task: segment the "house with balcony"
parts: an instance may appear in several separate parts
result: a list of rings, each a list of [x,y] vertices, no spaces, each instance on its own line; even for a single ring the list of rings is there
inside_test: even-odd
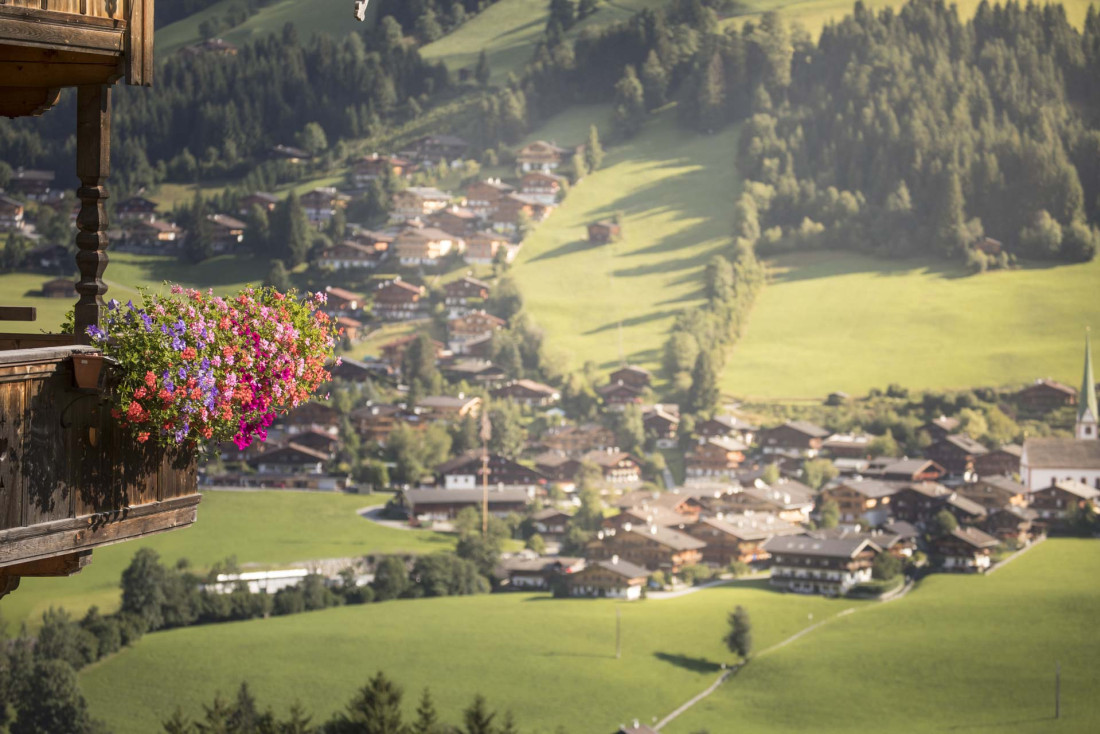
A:
[[[6,232],[21,231],[25,225],[25,212],[23,204],[17,200],[0,193],[0,231]]]
[[[603,531],[586,546],[586,557],[591,561],[605,561],[619,558],[652,571],[661,570],[677,573],[685,566],[696,565],[702,561],[702,553],[705,543],[685,533],[657,525],[639,527],[627,525],[620,529]]]
[[[542,204],[549,206],[557,205],[564,195],[567,187],[567,181],[565,177],[540,171],[530,171],[523,176],[520,182],[520,193]]]
[[[399,233],[394,242],[394,254],[403,266],[435,266],[453,251],[461,252],[464,247],[464,241],[449,233],[434,227],[410,227]]]
[[[463,258],[467,264],[474,264],[489,265],[497,261],[502,256],[507,263],[512,262],[518,250],[518,246],[513,246],[508,238],[495,232],[479,231],[469,236],[466,240],[466,251]]]
[[[970,573],[980,573],[989,570],[992,564],[991,554],[1001,544],[998,539],[975,527],[958,527],[946,535],[932,540],[930,544],[930,552],[943,570]]]
[[[424,219],[448,206],[451,198],[449,194],[433,187],[410,187],[393,194],[390,220],[394,222],[406,221],[419,218]]]
[[[491,394],[495,398],[508,400],[515,403],[529,407],[547,407],[557,404],[560,400],[560,392],[553,387],[528,379],[512,380],[493,390]]]
[[[765,561],[771,556],[763,546],[771,537],[802,534],[802,527],[782,520],[773,514],[755,514],[749,515],[726,515],[701,519],[685,527],[684,532],[705,543],[703,550],[703,562],[723,569],[734,561],[749,564]]]
[[[394,278],[379,285],[373,294],[373,312],[379,318],[386,321],[398,321],[418,318],[424,315],[427,305],[425,287],[414,285],[398,278]]]
[[[891,499],[903,484],[873,479],[852,478],[844,480],[833,486],[824,488],[821,493],[822,502],[832,500],[838,505],[839,521],[847,523],[863,520],[872,526],[878,526],[887,520],[891,513]]]
[[[791,592],[821,594],[827,596],[842,596],[857,585],[871,580],[873,559],[883,550],[867,537],[815,538],[808,535],[775,536],[764,543],[763,549],[772,556],[770,582],[773,587]]]
[[[767,455],[774,454],[803,458],[815,458],[820,451],[825,439],[831,434],[827,430],[807,421],[790,421],[773,428],[762,430],[758,433],[757,439],[763,453]]]
[[[553,172],[567,163],[574,152],[569,149],[560,147],[553,143],[540,140],[524,145],[516,154],[516,163],[518,168],[525,173],[536,171],[547,173]]]
[[[495,208],[500,199],[516,191],[515,187],[498,179],[488,179],[477,181],[468,185],[465,192],[465,207],[478,216],[486,219]]]
[[[566,588],[571,597],[610,598],[628,600],[635,600],[641,598],[643,588],[650,574],[649,569],[612,555],[611,558],[588,563],[584,568],[565,577]]]

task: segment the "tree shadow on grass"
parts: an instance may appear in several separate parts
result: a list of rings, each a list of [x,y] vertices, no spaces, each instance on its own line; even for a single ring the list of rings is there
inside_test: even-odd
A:
[[[1003,720],[995,722],[985,723],[963,723],[942,727],[943,730],[949,731],[983,729],[994,729],[1001,730],[1026,724],[1031,724],[1056,721],[1054,716],[1039,716],[1037,717],[1023,718],[1011,720]]]
[[[601,247],[591,243],[586,239],[572,241],[540,254],[532,258],[527,262],[532,263],[542,260],[554,259],[584,251],[593,248]]]
[[[720,671],[722,667],[720,663],[713,662],[706,658],[694,657],[678,654],[674,654],[663,652],[657,652],[653,655],[660,660],[664,661],[693,672],[700,673],[711,673]]]

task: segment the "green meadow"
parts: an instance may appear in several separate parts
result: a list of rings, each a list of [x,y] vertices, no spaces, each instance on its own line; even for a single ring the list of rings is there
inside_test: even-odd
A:
[[[662,718],[713,682],[730,656],[721,643],[729,610],[741,603],[752,617],[755,650],[762,651],[817,622],[828,622],[781,649],[762,654],[697,707],[664,730],[678,734],[739,732],[870,731],[889,722],[905,731],[1051,731],[1053,666],[1059,660],[1063,671],[1063,717],[1056,730],[1087,733],[1100,727],[1098,640],[1091,631],[1100,601],[1100,587],[1090,581],[1100,564],[1100,542],[1051,539],[989,577],[932,576],[901,600],[883,604],[781,594],[769,591],[766,581],[744,581],[673,599],[620,604],[609,600],[560,600],[522,594],[401,601],[152,634],[138,644],[81,672],[81,685],[94,713],[119,733],[151,731],[178,706],[193,717],[219,692],[228,697],[246,679],[261,701],[283,713],[299,699],[319,722],[342,707],[368,676],[381,669],[405,687],[409,713],[422,687],[430,686],[444,720],[454,720],[478,691],[498,710],[512,710],[524,732],[603,732],[636,718],[645,723]],[[615,610],[622,613],[622,659],[615,659]]]
[[[720,213],[729,211],[739,186],[734,160],[735,128],[711,137],[686,134],[675,125],[675,110],[669,108],[649,121],[641,134],[629,142],[609,149],[602,168],[574,186],[562,205],[528,237],[512,271],[523,292],[528,309],[548,335],[550,347],[565,364],[577,369],[590,359],[605,368],[618,363],[620,356],[648,367],[657,367],[660,347],[677,311],[701,301],[701,272],[707,260],[728,242],[729,221]],[[623,214],[624,232],[621,241],[601,246],[588,244],[586,224],[618,213]],[[585,128],[571,115],[560,125],[553,120],[538,134],[548,137],[557,128],[572,137]],[[592,110],[593,120],[607,115],[603,107]]]
[[[1086,264],[1040,266],[968,276],[962,267],[926,260],[881,260],[850,253],[817,252],[783,256],[773,261],[771,279],[754,304],[746,334],[728,358],[722,386],[725,392],[739,397],[792,398],[823,396],[835,390],[859,394],[895,382],[911,389],[938,389],[1025,382],[1045,376],[1077,385],[1081,379],[1084,328],[1100,324],[1100,259]]]
[[[1100,703],[1095,694],[1100,682],[1100,641],[1093,632],[1100,603],[1100,587],[1094,581],[1100,562],[1100,544],[1095,540],[1049,540],[989,577],[932,575],[903,600],[861,608],[859,613],[837,619],[802,640],[755,660],[707,699],[662,731],[672,734],[691,734],[698,731],[779,734],[813,731],[823,734],[889,729],[914,732],[1095,732],[1100,730]],[[1054,720],[1054,676],[1057,663],[1062,671],[1062,719]]]
[[[261,567],[310,560],[362,556],[377,553],[426,553],[453,548],[454,539],[431,531],[403,530],[382,526],[357,515],[358,508],[383,504],[389,495],[352,495],[283,491],[205,491],[198,512],[198,521],[190,528],[94,550],[91,564],[73,577],[54,579],[23,579],[18,590],[0,601],[0,617],[15,630],[20,622],[38,625],[42,613],[52,606],[62,607],[81,617],[89,606],[98,605],[103,611],[115,611],[120,601],[119,580],[123,571],[140,547],[154,548],[166,564],[185,557],[198,570],[234,555],[239,563]]]
[[[353,18],[353,3],[347,0],[273,0],[259,7],[257,12],[241,25],[219,32],[218,37],[235,44],[245,43],[270,33],[280,32],[286,23],[293,23],[301,39],[308,39],[312,34],[323,32],[339,37],[361,27]],[[227,11],[235,5],[244,6],[236,0],[222,0],[197,13],[159,29],[156,34],[157,52],[163,54],[173,52],[184,46],[200,42],[199,26],[205,21],[216,18],[224,18]]]

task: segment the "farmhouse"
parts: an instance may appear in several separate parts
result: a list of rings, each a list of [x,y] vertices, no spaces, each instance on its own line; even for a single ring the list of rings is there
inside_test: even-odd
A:
[[[362,308],[363,304],[362,297],[355,293],[342,288],[327,286],[325,288],[326,300],[326,309],[330,314],[337,315],[351,315],[355,314]]]
[[[469,264],[478,264],[489,265],[496,261],[503,250],[505,262],[511,262],[515,255],[516,248],[510,246],[509,241],[504,237],[494,232],[480,231],[469,236],[466,241],[465,262]]]
[[[620,410],[631,404],[640,405],[643,401],[644,389],[633,386],[624,382],[616,382],[600,387],[597,391],[608,407],[613,410]]]
[[[443,210],[449,203],[451,195],[432,187],[410,187],[393,194],[390,216],[391,221],[404,221],[419,218],[425,218],[438,211]]]
[[[937,481],[946,474],[946,470],[935,462],[929,459],[896,459],[888,457],[882,457],[869,461],[863,472],[866,476],[886,481],[906,482]]]
[[[487,337],[491,337],[494,332],[503,328],[507,324],[504,320],[483,311],[470,311],[464,315],[448,320],[449,346],[455,354],[467,354],[467,343]]]
[[[566,179],[559,175],[537,171],[532,171],[527,173],[522,177],[520,185],[520,193],[544,205],[551,206],[556,205],[564,194],[566,185]]]
[[[981,505],[989,510],[1014,506],[1023,507],[1027,505],[1028,489],[1023,485],[1007,477],[998,475],[982,478],[972,483],[966,483],[958,486],[956,491],[962,496]]]
[[[279,197],[269,193],[257,191],[242,198],[239,202],[238,214],[242,216],[247,216],[253,206],[257,206],[261,209],[268,213],[273,212],[280,201]]]
[[[392,381],[394,374],[393,368],[384,362],[372,360],[358,360],[343,355],[339,364],[334,365],[329,369],[333,377],[350,382],[361,383],[372,380]]]
[[[582,464],[593,464],[599,468],[604,482],[616,485],[639,483],[641,476],[641,470],[638,461],[628,453],[609,448],[604,450],[595,450],[585,453],[580,460]]]
[[[650,387],[652,379],[652,374],[650,371],[638,366],[626,364],[611,373],[609,377],[609,383],[614,384],[621,383],[640,390]]]
[[[545,205],[540,202],[520,194],[508,194],[497,201],[487,218],[493,229],[499,232],[511,233],[518,231],[520,222],[525,218],[530,222],[537,222],[542,221],[548,217],[553,207]]]
[[[423,286],[416,286],[402,280],[398,277],[380,284],[373,294],[373,310],[375,315],[383,320],[394,321],[413,319],[422,315],[425,304],[425,290]]]
[[[568,574],[577,573],[585,567],[585,559],[570,557],[533,558],[520,555],[502,559],[493,574],[500,579],[503,588],[516,591],[531,590],[547,591],[552,589],[555,581]]]
[[[748,564],[768,559],[769,555],[762,546],[771,537],[798,534],[802,532],[800,527],[782,520],[771,514],[752,514],[702,519],[685,527],[684,532],[706,544],[702,551],[704,562],[724,568],[734,561]]]
[[[411,343],[417,340],[418,336],[416,333],[397,338],[383,345],[380,349],[383,361],[396,368],[400,368],[402,364],[405,353]],[[429,340],[435,355],[438,360],[445,350],[444,345],[439,342],[434,340]]]
[[[1080,482],[1071,480],[1063,480],[1035,490],[1031,494],[1030,506],[1037,514],[1037,518],[1045,525],[1056,525],[1070,519],[1075,513],[1089,505],[1095,510],[1100,509],[1100,491]]]
[[[481,511],[485,494],[481,488],[475,489],[405,489],[398,497],[397,502],[407,514],[411,524],[430,524],[436,521],[444,522],[452,520],[464,509],[471,508]],[[523,514],[531,498],[527,490],[521,489],[495,489],[490,487],[487,496],[488,512],[497,517],[503,518],[512,513]]]
[[[492,397],[500,399],[506,399],[516,403],[530,407],[546,407],[557,403],[560,399],[560,392],[550,386],[527,379],[512,381],[492,391]]]
[[[603,245],[619,239],[621,236],[621,225],[615,220],[604,219],[589,224],[587,228],[588,238],[589,244]]]
[[[590,542],[587,547],[589,560],[610,560],[617,556],[627,561],[643,566],[651,571],[668,570],[677,574],[682,566],[698,564],[702,559],[702,551],[706,544],[682,532],[655,525],[645,527],[624,527],[620,530],[610,530],[602,533],[603,537]]]
[[[643,413],[643,426],[646,434],[654,436],[657,440],[660,447],[667,447],[673,445],[676,438],[680,421],[679,414],[679,406],[675,404],[657,404]]]
[[[1022,455],[1022,446],[1015,444],[1005,444],[997,449],[975,457],[974,462],[974,471],[980,477],[997,476],[1011,477],[1020,474],[1020,463]]]
[[[474,383],[488,387],[498,384],[507,378],[505,371],[490,361],[478,359],[464,359],[440,366],[440,371],[449,382],[456,383],[463,381]]]
[[[714,437],[700,440],[685,458],[685,469],[687,477],[696,478],[716,478],[731,479],[735,477],[738,468],[744,460],[748,448],[739,439],[728,437]]]
[[[837,503],[841,522],[853,522],[864,520],[873,526],[881,525],[889,516],[891,498],[898,490],[901,484],[872,479],[850,479],[822,490],[821,495],[823,501],[831,500]]]
[[[15,231],[22,230],[24,226],[24,207],[22,203],[1,193],[0,194],[0,231]]]
[[[1012,505],[1004,507],[992,509],[980,525],[981,529],[1002,541],[1013,541],[1019,544],[1025,544],[1029,542],[1033,533],[1034,524],[1039,514],[1034,509]]]
[[[391,175],[398,178],[405,176],[411,169],[413,164],[406,159],[396,156],[373,154],[361,157],[351,165],[351,177],[354,184],[359,187],[365,186],[375,179],[384,178]]]
[[[985,572],[991,565],[991,552],[1001,543],[998,539],[974,527],[958,527],[947,535],[931,540],[931,550],[944,570],[967,572]]]
[[[477,181],[467,186],[466,193],[466,207],[478,216],[487,217],[495,208],[498,201],[505,196],[515,192],[515,188],[508,184],[502,183],[500,179],[488,179],[483,181]]]
[[[249,460],[248,464],[261,473],[296,474],[321,474],[324,470],[324,466],[331,458],[329,454],[292,442],[285,446],[271,449]]]
[[[470,276],[466,276],[446,284],[444,288],[445,303],[452,312],[452,316],[457,316],[469,308],[483,304],[488,300],[491,290],[490,284],[482,280]]]
[[[374,269],[385,259],[388,250],[358,243],[350,239],[326,248],[322,250],[316,261],[318,267],[336,270],[359,268],[366,269]]]
[[[717,415],[696,424],[696,432],[699,436],[708,437],[728,436],[740,439],[742,443],[748,445],[752,444],[758,427],[747,422],[738,417],[731,415]]]
[[[480,450],[472,450],[435,467],[439,483],[447,490],[474,489],[483,485],[483,458]],[[501,455],[490,453],[488,457],[488,486],[497,486],[532,488],[545,483],[545,477],[533,470]]]
[[[210,222],[210,233],[212,244],[212,248],[215,253],[224,253],[233,251],[243,240],[244,231],[248,227],[244,222],[224,214],[209,214],[206,219]]]
[[[1067,406],[1077,405],[1078,391],[1072,387],[1050,379],[1036,379],[1034,383],[1017,392],[1013,397],[1022,410],[1035,413],[1046,413]]]
[[[334,435],[338,433],[341,420],[340,412],[328,405],[316,402],[307,402],[293,409],[285,416],[280,419],[280,425],[284,426],[288,433],[296,433],[318,427]]]
[[[583,453],[592,450],[605,449],[616,445],[615,435],[611,430],[597,423],[589,423],[579,426],[566,426],[549,430],[540,440],[540,445],[543,449],[560,451],[569,454]]]
[[[730,498],[742,497],[750,501],[755,501],[758,509],[777,514],[780,519],[795,523],[807,522],[814,507],[815,494],[812,488],[800,482],[785,477],[770,485],[758,481],[756,485],[731,494]]]
[[[427,419],[452,421],[462,419],[468,415],[476,417],[480,412],[482,405],[482,399],[477,396],[467,396],[460,394],[456,396],[427,396],[421,399],[416,403],[416,407]]]
[[[612,555],[611,558],[590,563],[581,570],[566,576],[565,581],[569,595],[577,597],[616,598],[634,600],[641,597],[643,588],[650,574],[648,569]]]
[[[760,431],[758,437],[758,441],[764,454],[776,454],[809,458],[815,457],[820,450],[825,438],[831,434],[821,427],[806,421],[789,421],[777,427]]]
[[[157,202],[138,196],[133,196],[119,203],[115,208],[115,218],[119,223],[141,221],[151,222],[156,219]]]
[[[50,197],[51,188],[56,175],[53,170],[37,170],[18,167],[11,175],[7,188],[13,193],[23,196],[32,201],[44,201]]]
[[[566,156],[570,155],[571,151],[551,143],[539,140],[528,144],[519,150],[516,155],[516,162],[519,168],[525,173],[533,171],[551,172],[563,165]]]
[[[462,240],[447,232],[434,227],[410,227],[398,234],[394,242],[394,252],[400,263],[406,266],[426,265],[434,266],[454,250],[460,251],[465,246]]]
[[[151,221],[141,220],[127,227],[124,233],[123,248],[130,251],[151,254],[160,254],[179,245],[184,238],[185,234],[183,230],[171,222],[155,220]]]
[[[480,217],[468,209],[451,206],[431,215],[428,220],[431,225],[459,237],[463,237],[474,234],[479,230],[481,222]]]
[[[401,406],[386,404],[376,404],[372,403],[352,411],[349,417],[358,435],[366,442],[374,442],[384,447],[390,435],[399,424],[418,419],[415,415],[407,414]]]
[[[864,537],[821,539],[803,535],[773,537],[764,543],[763,549],[772,556],[770,585],[789,591],[837,596],[845,594],[854,586],[871,580],[872,561],[882,549],[869,539]]]
[[[558,542],[564,539],[568,531],[572,516],[555,508],[548,508],[532,513],[531,518],[532,529],[547,541]]]
[[[307,217],[312,224],[319,227],[329,222],[335,215],[337,210],[345,208],[350,197],[339,192],[334,187],[318,187],[301,196],[300,201]]]
[[[413,143],[411,149],[412,156],[421,161],[434,163],[441,160],[450,161],[461,159],[469,148],[469,141],[457,136],[442,134],[424,136]]]
[[[822,444],[822,451],[835,458],[863,458],[869,456],[869,450],[873,437],[866,434],[837,433],[828,437]]]
[[[988,453],[988,449],[984,445],[964,434],[955,434],[946,437],[928,446],[924,452],[926,458],[934,461],[945,469],[949,475],[958,476],[973,472],[975,459]]]
[[[922,430],[927,433],[933,442],[941,440],[947,436],[957,431],[960,425],[960,422],[957,418],[941,416],[926,423],[922,426]]]
[[[932,482],[923,482],[905,485],[894,494],[890,504],[895,518],[922,527],[926,526],[929,520],[941,510],[946,509],[953,514],[960,523],[974,523],[984,518],[986,511],[983,506],[940,485]]]

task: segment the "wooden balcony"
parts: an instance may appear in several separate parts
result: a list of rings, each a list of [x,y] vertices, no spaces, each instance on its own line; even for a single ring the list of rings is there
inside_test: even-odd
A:
[[[112,84],[125,75],[129,84],[150,85],[153,77],[153,0],[0,0],[0,114],[10,117],[41,114],[56,103],[62,87],[70,86]]]
[[[138,444],[111,418],[109,400],[102,394],[74,389],[73,359],[96,350],[85,346],[46,346],[0,351],[0,591],[10,591],[22,576],[69,575],[86,563],[92,548],[187,526],[195,521],[198,502],[194,458],[185,452]]]

